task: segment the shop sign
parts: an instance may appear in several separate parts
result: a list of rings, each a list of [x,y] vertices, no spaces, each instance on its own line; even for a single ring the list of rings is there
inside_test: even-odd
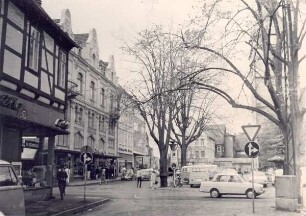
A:
[[[26,140],[23,147],[28,148],[38,149],[39,147],[39,143],[34,141]]]
[[[18,98],[17,97],[13,97],[8,95],[0,95],[0,106],[16,111],[17,111],[17,116],[22,118],[26,118],[27,113],[26,112],[24,109],[24,108],[23,104],[18,102]]]

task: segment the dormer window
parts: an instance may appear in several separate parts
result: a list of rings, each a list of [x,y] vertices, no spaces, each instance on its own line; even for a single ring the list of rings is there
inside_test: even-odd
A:
[[[92,56],[92,63],[94,67],[96,64],[96,55],[94,53]]]

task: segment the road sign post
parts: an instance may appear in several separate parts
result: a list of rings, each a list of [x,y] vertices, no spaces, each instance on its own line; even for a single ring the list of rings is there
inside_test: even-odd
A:
[[[252,195],[253,193],[252,201],[252,205],[253,213],[255,213],[255,199],[254,180],[254,158],[256,158],[259,154],[259,145],[255,142],[254,141],[261,127],[260,125],[244,125],[246,126],[242,126],[242,128],[247,137],[249,141],[245,146],[245,152],[248,156],[248,157],[252,158],[251,168],[252,176]]]
[[[92,152],[89,151],[92,151],[90,147],[88,146],[84,146],[86,147],[83,147],[81,152],[82,152],[80,156],[80,159],[81,161],[84,165],[84,201],[86,201],[86,191],[87,175],[87,165],[91,163],[92,163],[93,159]]]

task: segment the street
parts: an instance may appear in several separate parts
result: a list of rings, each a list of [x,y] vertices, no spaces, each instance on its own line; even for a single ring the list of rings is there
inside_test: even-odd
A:
[[[190,188],[187,184],[180,188],[172,188],[174,187],[151,189],[149,187],[149,181],[144,181],[141,189],[136,187],[136,181],[119,181],[104,185],[88,185],[86,188],[86,198],[97,198],[101,196],[108,197],[111,201],[88,211],[79,213],[78,215],[96,216],[105,215],[109,216],[130,215],[197,215],[252,215],[252,200],[248,199],[244,196],[224,196],[221,198],[213,199],[207,194],[200,193],[198,188]],[[274,191],[274,187],[269,185],[264,194],[255,199],[255,215],[302,215],[297,213],[275,211]],[[66,196],[78,196],[83,197],[84,186],[78,186],[76,187],[67,187]]]

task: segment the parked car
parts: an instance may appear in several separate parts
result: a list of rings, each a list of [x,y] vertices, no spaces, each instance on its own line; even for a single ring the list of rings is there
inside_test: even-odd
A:
[[[16,175],[12,166],[10,163],[2,160],[0,160],[0,212],[2,212],[4,216],[5,215],[17,215],[24,216],[25,214],[24,194],[22,185],[18,179],[17,175]]]
[[[133,170],[132,169],[128,169],[128,170],[123,171],[121,178],[121,180],[132,180],[136,179],[136,177]]]
[[[264,187],[268,187],[267,186],[269,182],[267,175],[263,172],[259,171],[254,171],[254,183],[258,183],[263,185]],[[243,176],[244,179],[249,182],[252,182],[252,173],[250,173],[248,174]]]
[[[265,192],[263,188],[263,185],[255,183],[254,184],[254,193],[253,195],[252,184],[253,183],[247,182],[238,174],[220,173],[215,175],[213,179],[210,181],[205,181],[201,182],[200,187],[200,192],[209,193],[212,198],[217,198],[222,196],[223,195],[246,195],[247,198],[255,198],[261,194]]]
[[[143,169],[139,172],[141,172],[142,179],[145,180],[150,180],[151,176],[151,171],[152,173],[153,169]]]

